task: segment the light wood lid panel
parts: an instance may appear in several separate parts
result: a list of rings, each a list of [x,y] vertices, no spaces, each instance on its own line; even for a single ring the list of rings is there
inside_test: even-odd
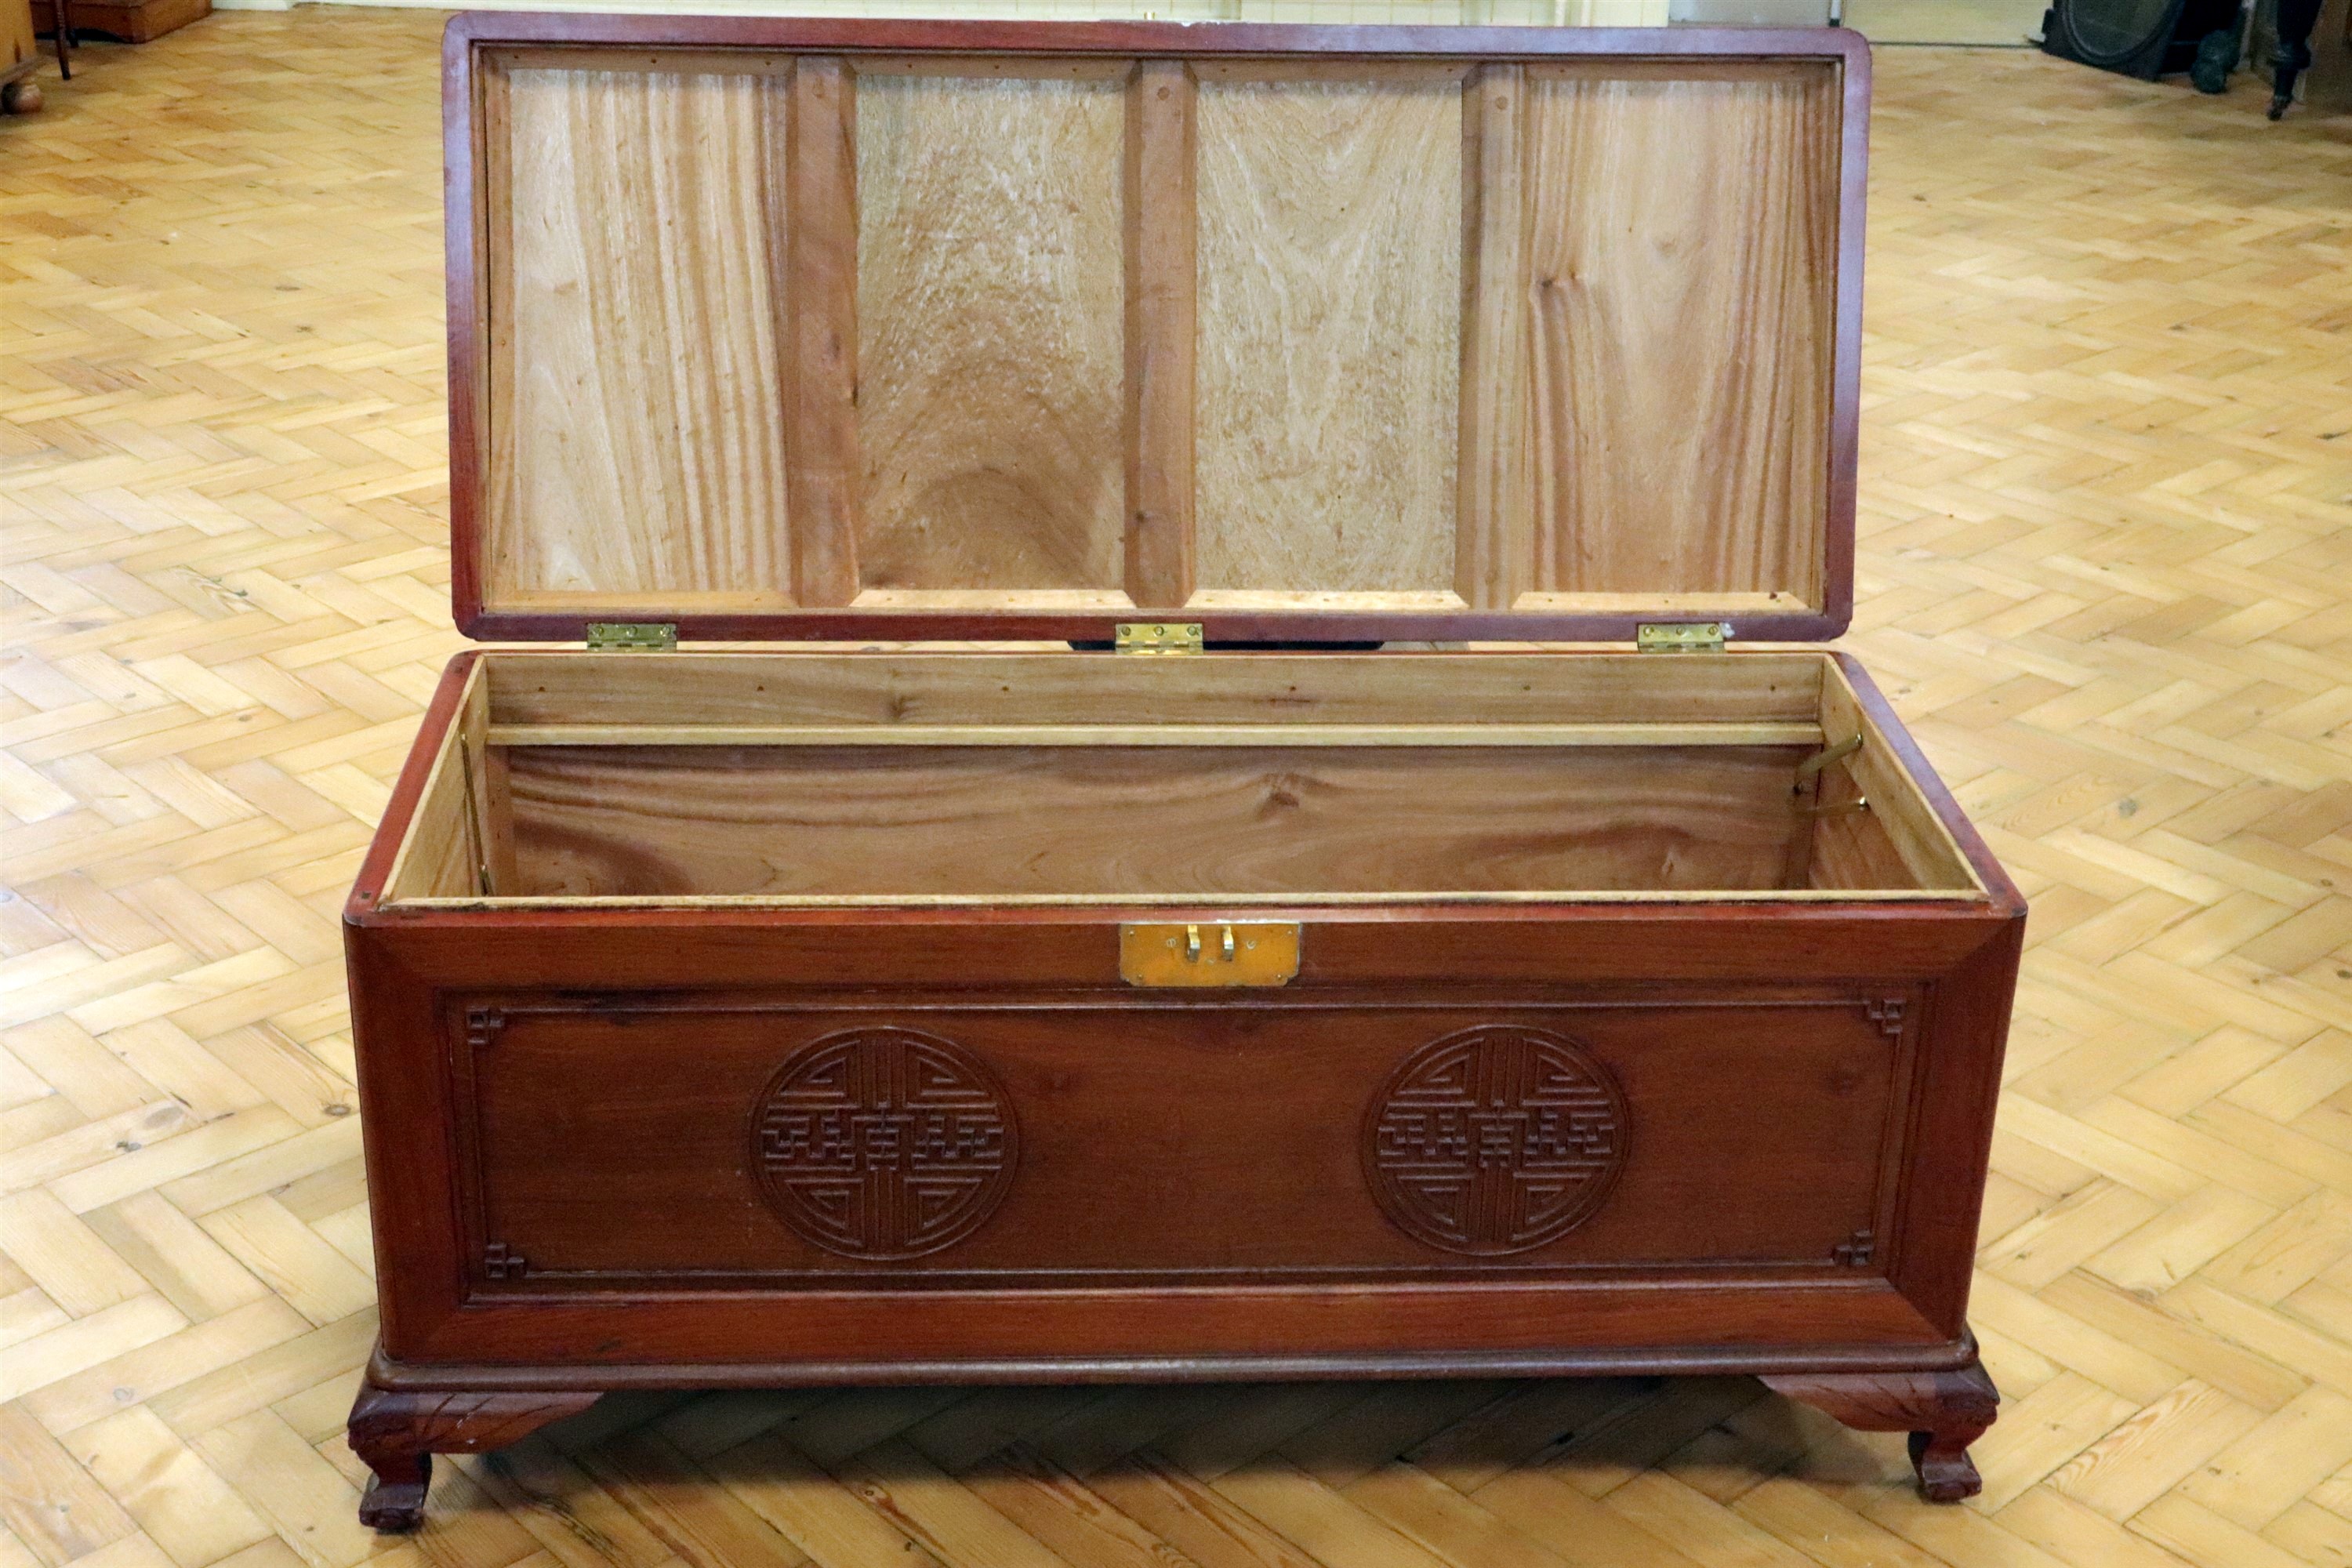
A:
[[[448,34],[455,598],[459,623],[477,637],[576,638],[591,620],[666,620],[709,638],[1107,638],[1119,619],[1197,618],[1212,639],[1630,639],[1639,621],[1723,619],[1754,641],[1834,637],[1850,615],[1862,141],[1868,57],[1849,33],[1662,34],[1082,24],[907,24],[468,16]]]
[[[857,555],[861,588],[912,590],[1118,588],[1121,583],[1124,258],[1119,187],[1126,125],[1123,80],[861,73],[856,97],[858,411],[864,493]]]
[[[503,274],[493,278],[490,423],[493,489],[484,544],[488,587],[498,602],[538,605],[656,603],[692,608],[788,606],[786,466],[782,414],[773,158],[783,100],[774,78],[698,70],[626,72],[552,68],[501,73],[498,93],[511,130],[493,176],[507,194],[494,243]]]
[[[1708,591],[1818,601],[1828,486],[1828,393],[1836,258],[1833,81],[1803,67],[1718,79],[1660,77],[1582,66],[1534,68],[1525,80],[1525,195],[1537,447],[1534,594],[1612,595]]]
[[[1449,592],[1453,585],[1457,408],[1460,393],[1462,131],[1460,72],[1442,68],[1412,76],[1206,80],[1198,96],[1197,584],[1209,593]]]

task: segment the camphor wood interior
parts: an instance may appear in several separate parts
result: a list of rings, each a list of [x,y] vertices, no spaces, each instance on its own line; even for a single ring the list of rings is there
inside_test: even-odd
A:
[[[1284,30],[1097,24],[1038,32],[882,22],[740,28],[748,47],[628,42],[509,17],[474,52],[454,33],[449,163],[455,594],[459,622],[479,637],[575,638],[593,620],[675,621],[687,637],[1108,637],[1116,620],[1183,614],[1223,639],[1630,639],[1639,620],[1727,618],[1739,637],[1782,642],[1834,637],[1849,617],[1866,54],[1845,37],[1379,28],[1286,58]]]
[[[576,655],[490,652],[476,665],[385,892],[388,904],[895,904],[1409,903],[1437,900],[1983,898],[1982,885],[1832,656],[1802,651],[1723,656],[1389,653],[1130,658],[1040,652]],[[1811,769],[1805,763],[1858,738],[1861,746]]]

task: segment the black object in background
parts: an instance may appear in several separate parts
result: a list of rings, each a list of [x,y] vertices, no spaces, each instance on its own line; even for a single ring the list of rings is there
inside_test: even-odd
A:
[[[2240,0],[2057,0],[2045,15],[2043,49],[2055,56],[2146,79],[2189,68],[2200,40],[2214,31],[2236,28],[2241,23]]]
[[[2217,95],[2226,91],[2229,75],[2238,68],[2242,52],[2240,32],[2230,29],[2219,29],[2205,36],[2199,45],[2189,72],[2192,84],[2203,94]]]
[[[2266,116],[2273,121],[2282,119],[2293,100],[2296,78],[2314,62],[2309,42],[2321,5],[2321,0],[2277,0],[2276,39],[2271,60],[2273,70],[2273,93]]]

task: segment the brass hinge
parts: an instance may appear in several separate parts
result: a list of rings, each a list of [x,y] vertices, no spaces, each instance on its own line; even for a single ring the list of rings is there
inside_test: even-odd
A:
[[[677,644],[677,628],[673,623],[590,623],[586,628],[586,646],[591,651],[674,650]]]
[[[1644,652],[1722,652],[1732,633],[1730,624],[1718,622],[1699,623],[1642,623],[1637,626],[1636,649]]]
[[[1118,623],[1116,628],[1115,652],[1121,654],[1168,655],[1195,654],[1203,651],[1202,626],[1199,623]]]

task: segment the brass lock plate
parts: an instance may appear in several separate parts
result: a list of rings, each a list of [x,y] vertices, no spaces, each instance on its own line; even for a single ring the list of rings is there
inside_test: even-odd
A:
[[[1299,966],[1301,927],[1296,922],[1204,922],[1197,923],[1123,923],[1120,928],[1120,974],[1129,984],[1150,987],[1211,987],[1281,986],[1296,976]]]

